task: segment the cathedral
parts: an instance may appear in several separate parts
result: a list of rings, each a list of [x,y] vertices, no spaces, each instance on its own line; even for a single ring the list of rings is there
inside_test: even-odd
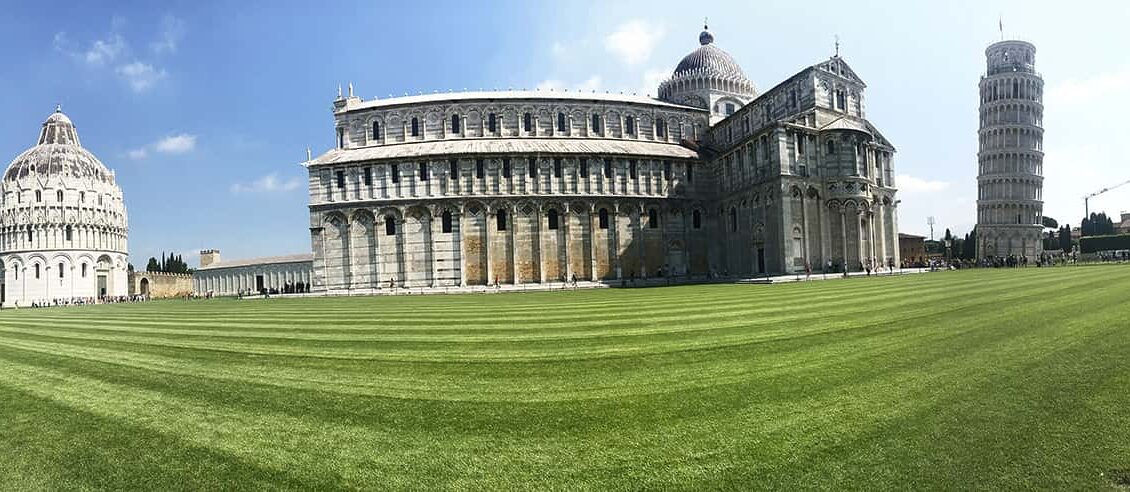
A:
[[[16,157],[9,165],[0,184],[0,306],[25,306],[82,300],[86,302],[127,295],[127,247],[128,221],[122,193],[116,182],[115,174],[81,145],[75,124],[57,107],[42,125],[37,144]]]
[[[313,291],[325,293],[375,293],[388,288],[440,288],[503,284],[540,284],[577,281],[610,282],[661,277],[683,280],[877,269],[899,264],[897,206],[892,145],[865,117],[864,82],[838,54],[808,67],[767,90],[760,91],[706,29],[698,37],[699,46],[683,58],[657,91],[658,97],[567,91],[505,91],[442,93],[367,100],[354,96],[352,87],[333,101],[336,148],[307,160]]]

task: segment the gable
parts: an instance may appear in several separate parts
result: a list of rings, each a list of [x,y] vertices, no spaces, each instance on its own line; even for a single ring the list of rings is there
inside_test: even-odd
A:
[[[858,75],[850,67],[843,59],[837,56],[814,66],[818,70],[834,74],[865,87],[867,86]]]

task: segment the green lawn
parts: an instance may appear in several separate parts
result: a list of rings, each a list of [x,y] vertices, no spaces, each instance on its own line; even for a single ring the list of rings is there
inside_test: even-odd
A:
[[[166,303],[0,312],[0,489],[237,489],[241,488],[668,489],[1029,489],[1114,489],[1111,471],[1130,471],[1130,265],[1001,271],[970,271],[767,286],[727,285],[519,294]]]

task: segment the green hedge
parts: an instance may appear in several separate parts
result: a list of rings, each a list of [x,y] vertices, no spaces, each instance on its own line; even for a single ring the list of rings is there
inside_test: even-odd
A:
[[[1120,235],[1112,235],[1084,237],[1080,239],[1080,251],[1083,253],[1094,253],[1103,251],[1126,250],[1130,250],[1130,234],[1122,234]]]

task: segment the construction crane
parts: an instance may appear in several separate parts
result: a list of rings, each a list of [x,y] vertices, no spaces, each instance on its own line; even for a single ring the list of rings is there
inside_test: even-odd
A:
[[[1130,184],[1130,180],[1127,180],[1117,184],[1088,195],[1084,197],[1085,207],[1085,217],[1089,217],[1089,199],[1118,188],[1125,185]]]

